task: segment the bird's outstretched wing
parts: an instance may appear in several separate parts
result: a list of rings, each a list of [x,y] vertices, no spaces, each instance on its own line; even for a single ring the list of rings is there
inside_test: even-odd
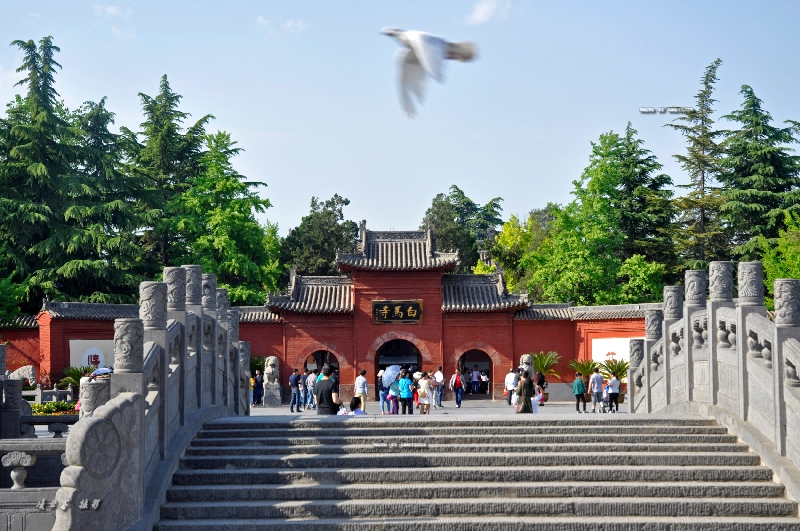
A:
[[[426,86],[426,74],[417,57],[413,49],[402,48],[397,50],[396,55],[399,71],[399,87],[401,102],[406,113],[410,117],[414,117],[416,113],[415,105],[411,97],[412,93],[416,97],[420,104],[424,102]]]
[[[409,44],[411,48],[416,54],[420,64],[428,74],[440,83],[444,82],[445,74],[445,60],[447,56],[448,44],[444,39],[427,33],[412,30],[405,32]]]

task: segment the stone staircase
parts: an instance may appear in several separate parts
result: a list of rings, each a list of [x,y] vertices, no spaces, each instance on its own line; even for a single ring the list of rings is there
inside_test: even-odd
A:
[[[785,498],[783,485],[774,482],[772,470],[760,465],[760,457],[713,421],[690,416],[676,417],[615,415],[570,417],[550,415],[475,420],[416,416],[411,417],[331,418],[312,417],[284,424],[256,417],[221,420],[207,423],[187,450],[162,508],[156,531],[249,531],[273,529],[351,530],[572,530],[800,530],[796,503]]]

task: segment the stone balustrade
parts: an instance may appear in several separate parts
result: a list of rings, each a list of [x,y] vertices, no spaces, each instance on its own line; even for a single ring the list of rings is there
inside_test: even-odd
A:
[[[760,262],[743,262],[738,264],[738,298],[734,299],[733,263],[729,262],[711,262],[707,279],[705,271],[686,271],[684,287],[665,286],[663,316],[658,311],[648,311],[646,318],[646,340],[631,340],[631,364],[629,374],[630,413],[693,413],[715,418],[753,447],[787,487],[790,496],[800,500],[800,378],[800,279],[779,279],[774,282],[774,320],[770,319],[764,303],[764,275]]]
[[[127,529],[150,529],[158,517],[158,508],[165,500],[166,489],[185,449],[205,421],[225,416],[249,414],[249,344],[238,340],[238,313],[229,309],[226,290],[216,288],[216,276],[203,274],[199,266],[184,266],[180,268],[164,268],[164,282],[143,282],[140,286],[140,313],[138,319],[116,319],[114,327],[115,357],[114,372],[109,378],[81,385],[81,419],[72,427],[66,440],[66,465],[56,497],[57,506],[54,531],[97,529],[112,531]]]

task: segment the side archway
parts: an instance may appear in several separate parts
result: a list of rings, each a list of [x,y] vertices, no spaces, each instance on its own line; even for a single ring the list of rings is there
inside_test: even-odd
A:
[[[391,331],[381,335],[375,339],[369,348],[365,357],[365,361],[373,364],[378,350],[383,344],[396,339],[401,339],[411,342],[419,351],[422,358],[423,362],[432,363],[433,359],[425,343],[412,333],[397,331]]]
[[[462,344],[452,352],[452,354],[448,360],[446,368],[451,368],[456,366],[462,355],[471,350],[479,350],[484,352],[491,358],[493,366],[501,367],[503,363],[503,358],[497,350],[485,343],[478,341],[470,341]]]
[[[309,356],[318,351],[328,351],[335,355],[339,364],[340,374],[343,368],[351,368],[351,366],[343,353],[341,353],[335,345],[321,342],[314,342],[314,343],[307,345],[298,356],[293,359],[291,367],[299,368],[304,366],[305,362]]]

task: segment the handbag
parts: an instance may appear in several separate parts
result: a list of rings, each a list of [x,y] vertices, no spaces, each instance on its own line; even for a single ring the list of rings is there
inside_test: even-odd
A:
[[[523,405],[522,403],[518,403],[516,406],[516,413],[520,413],[522,411]]]
[[[508,395],[508,389],[504,389],[503,394],[504,397],[507,397]]]
[[[519,395],[513,392],[511,400],[512,405],[516,405],[515,406],[519,404]]]

